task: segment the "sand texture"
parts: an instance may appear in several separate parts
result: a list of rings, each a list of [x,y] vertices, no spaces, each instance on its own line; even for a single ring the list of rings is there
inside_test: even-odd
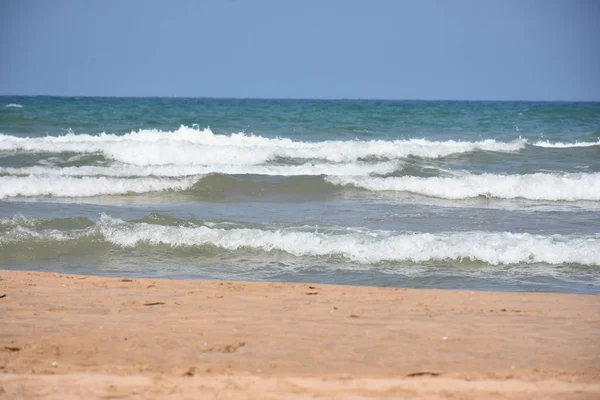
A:
[[[418,290],[302,284],[123,279],[0,270],[0,399],[214,399],[362,399],[367,398],[480,399],[600,399],[600,296],[584,295]]]

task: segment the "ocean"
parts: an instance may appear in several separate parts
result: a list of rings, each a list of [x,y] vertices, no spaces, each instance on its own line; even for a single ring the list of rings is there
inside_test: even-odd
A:
[[[600,293],[600,103],[538,102],[213,99],[147,98],[81,98],[0,96],[0,269],[48,271],[105,276],[303,282],[399,287],[538,292]]]

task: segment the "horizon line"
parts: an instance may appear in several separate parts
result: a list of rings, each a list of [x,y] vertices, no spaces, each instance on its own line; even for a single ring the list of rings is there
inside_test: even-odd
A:
[[[352,97],[311,98],[309,97],[259,97],[213,96],[180,96],[174,95],[170,96],[150,95],[145,96],[137,95],[67,95],[45,94],[0,94],[0,97],[45,97],[68,98],[90,98],[123,99],[173,99],[190,100],[195,99],[199,100],[203,99],[210,100],[285,100],[308,101],[406,101],[423,102],[427,101],[474,102],[546,102],[550,103],[565,102],[588,103],[599,103],[600,99],[596,100],[570,100],[556,99],[548,100],[526,99],[470,99],[448,98],[400,98]]]

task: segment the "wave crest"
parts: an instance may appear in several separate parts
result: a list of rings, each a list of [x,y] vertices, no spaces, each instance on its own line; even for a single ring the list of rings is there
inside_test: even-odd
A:
[[[587,147],[600,146],[600,137],[597,142],[577,142],[573,143],[559,142],[552,143],[549,141],[539,141],[533,144],[533,146],[547,148],[572,148]]]
[[[60,136],[51,136],[40,138],[20,138],[12,136],[0,135],[0,150],[6,151],[98,153],[104,154],[107,158],[129,164],[144,166],[153,165],[257,165],[278,159],[299,160],[318,160],[336,163],[348,163],[366,159],[389,160],[397,160],[413,156],[432,159],[479,150],[483,151],[516,152],[524,148],[526,141],[521,139],[508,143],[488,139],[477,142],[459,141],[431,141],[424,139],[352,141],[333,141],[311,142],[294,141],[286,138],[269,138],[241,133],[226,135],[215,134],[209,129],[198,129],[182,126],[177,131],[143,130],[123,135],[106,134],[92,135],[71,133]]]
[[[129,222],[103,215],[95,225],[75,232],[55,230],[35,231],[26,226],[18,226],[0,236],[0,243],[29,241],[53,241],[80,240],[90,237],[99,237],[110,244],[124,248],[143,246],[195,247],[210,246],[232,252],[242,252],[249,249],[267,252],[281,251],[295,256],[340,257],[361,264],[375,264],[381,262],[399,262],[422,263],[438,261],[450,261],[459,262],[463,260],[478,261],[493,265],[530,264],[538,263],[555,264],[572,263],[586,265],[600,265],[600,239],[599,235],[583,236],[568,236],[558,235],[546,236],[523,233],[495,232],[422,233],[358,230],[325,230],[321,232],[306,231],[301,228],[290,228],[277,230],[240,228],[225,229],[206,226],[183,226],[159,225],[140,222]]]
[[[83,177],[79,178],[64,176],[28,176],[24,177],[8,176],[1,176],[0,181],[0,199],[20,196],[25,197],[44,196],[67,197],[86,197],[104,195],[120,195],[132,193],[144,193],[168,190],[185,190],[193,185],[197,178],[180,178],[176,179],[162,178],[150,178],[127,179],[104,177]]]
[[[536,173],[524,175],[466,174],[455,177],[430,177],[424,178],[411,176],[382,178],[374,177],[326,177],[327,182],[341,186],[352,186],[374,191],[393,191],[408,192],[427,196],[453,200],[466,199],[483,196],[495,198],[558,201],[600,201],[600,173],[584,174],[552,174]]]

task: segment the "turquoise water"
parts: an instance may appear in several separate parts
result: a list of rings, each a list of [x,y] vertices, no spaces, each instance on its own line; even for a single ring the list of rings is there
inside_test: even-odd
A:
[[[118,276],[300,281],[389,286],[515,291],[600,293],[600,103],[329,100],[281,100],[122,98],[0,97],[0,269],[24,269]]]

